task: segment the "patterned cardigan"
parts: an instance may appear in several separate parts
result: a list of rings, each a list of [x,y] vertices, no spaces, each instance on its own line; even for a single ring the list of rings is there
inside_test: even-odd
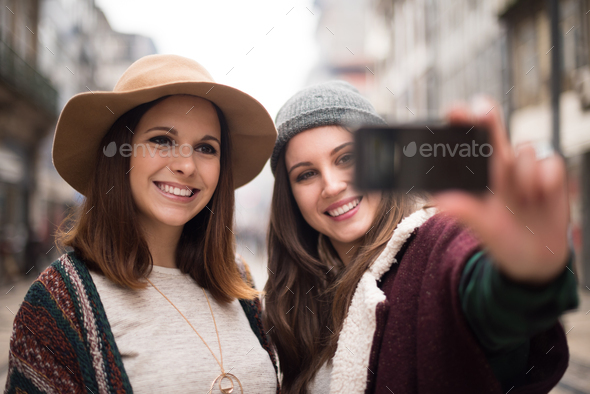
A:
[[[8,377],[4,393],[89,393],[100,394],[133,392],[99,295],[86,265],[74,255],[74,251],[63,255],[46,269],[31,286],[15,318],[10,345]],[[261,324],[261,302],[257,299],[251,301],[239,300],[253,331],[270,357],[276,370],[277,363]],[[237,264],[245,281],[253,287],[253,283],[248,269],[238,256]],[[277,380],[277,393],[281,392]]]

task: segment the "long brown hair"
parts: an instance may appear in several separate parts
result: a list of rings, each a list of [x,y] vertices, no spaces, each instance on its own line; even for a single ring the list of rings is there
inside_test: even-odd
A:
[[[119,117],[104,137],[97,152],[95,170],[84,200],[60,225],[56,236],[59,247],[71,247],[89,268],[102,273],[114,282],[132,289],[145,288],[146,282],[142,280],[151,270],[153,260],[138,220],[138,211],[132,197],[128,174],[130,165],[130,157],[125,155],[105,156],[101,150],[113,141],[119,146],[132,143],[132,133],[128,130],[134,130],[144,114],[167,96],[138,106]],[[215,299],[221,302],[229,302],[235,298],[252,300],[258,293],[249,287],[241,278],[235,262],[235,240],[231,231],[234,212],[234,194],[231,158],[231,143],[227,123],[223,114],[214,103],[221,127],[220,175],[217,186],[206,208],[185,224],[176,249],[176,263],[181,272],[187,273],[202,287],[209,290]]]
[[[338,337],[355,289],[362,275],[379,255],[392,236],[395,228],[402,218],[412,213],[425,195],[383,192],[373,224],[374,227],[363,238],[349,265],[344,266],[328,239],[315,230],[304,220],[292,193],[285,162],[285,148],[277,161],[268,235],[268,266],[271,273],[264,290],[266,306],[264,317],[265,327],[275,327],[269,333],[277,351],[283,376],[282,387],[284,393],[306,393],[308,385],[320,367],[335,354]]]

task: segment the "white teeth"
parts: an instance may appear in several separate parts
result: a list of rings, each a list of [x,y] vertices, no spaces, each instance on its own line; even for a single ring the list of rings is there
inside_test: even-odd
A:
[[[189,196],[193,193],[192,192],[186,188],[180,189],[182,188],[174,187],[170,186],[166,184],[159,184],[158,187],[164,192],[180,196]]]
[[[354,208],[359,204],[360,200],[361,199],[357,199],[353,201],[334,210],[328,212],[330,216],[335,217],[339,216],[345,213]]]

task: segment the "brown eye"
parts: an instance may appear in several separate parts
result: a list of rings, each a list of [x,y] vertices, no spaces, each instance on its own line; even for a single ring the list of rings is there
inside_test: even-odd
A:
[[[165,136],[155,136],[157,137],[153,137],[148,141],[153,142],[159,145],[166,146],[170,146],[171,144],[171,139]]]
[[[215,148],[208,144],[205,144],[200,146],[195,149],[196,151],[211,155],[213,155],[217,153],[217,151]]]
[[[305,180],[314,175],[313,171],[306,171],[301,174],[296,178],[296,182],[299,182]]]
[[[344,155],[339,159],[339,163],[341,163],[345,164],[353,161],[354,159],[354,155],[350,153]]]

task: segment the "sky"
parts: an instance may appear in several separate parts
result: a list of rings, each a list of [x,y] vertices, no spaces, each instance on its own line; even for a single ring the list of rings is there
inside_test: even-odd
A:
[[[319,12],[315,10],[311,0],[238,1],[234,0],[208,1],[173,0],[96,0],[96,5],[104,11],[113,29],[121,32],[142,34],[153,38],[159,53],[171,53],[191,58],[202,64],[213,76],[217,82],[233,86],[253,96],[265,106],[273,118],[282,104],[291,96],[304,86],[309,72],[318,58],[318,50],[314,38]]]

